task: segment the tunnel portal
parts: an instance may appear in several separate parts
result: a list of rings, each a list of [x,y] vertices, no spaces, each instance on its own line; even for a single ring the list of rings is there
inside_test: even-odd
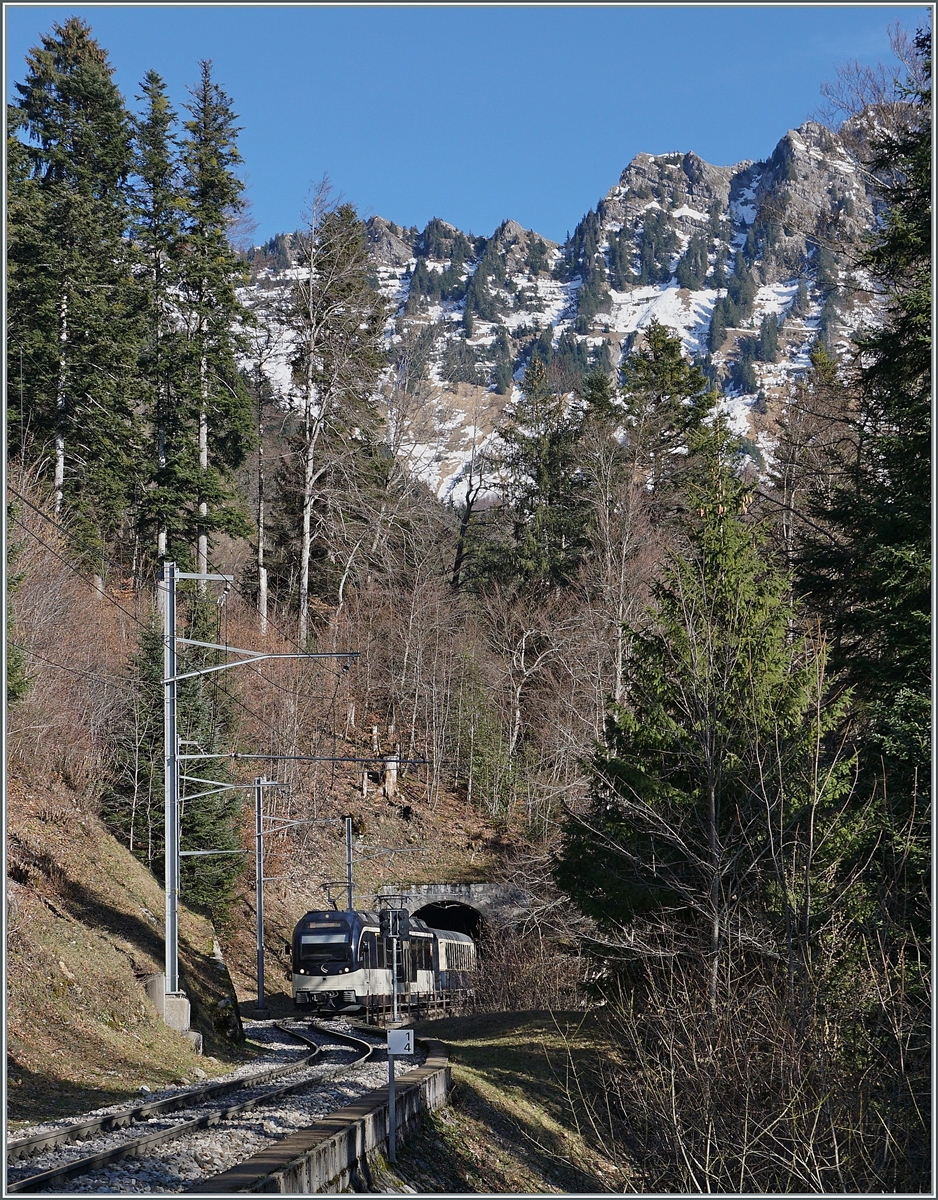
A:
[[[429,927],[467,934],[475,941],[479,941],[486,923],[481,913],[473,907],[464,903],[452,901],[442,901],[428,904],[414,911],[412,915],[424,921]]]
[[[426,922],[430,927],[466,933],[478,943],[485,932],[504,926],[516,926],[525,918],[529,904],[529,898],[523,890],[513,884],[497,883],[433,883],[398,887],[384,886],[376,900],[392,900]]]

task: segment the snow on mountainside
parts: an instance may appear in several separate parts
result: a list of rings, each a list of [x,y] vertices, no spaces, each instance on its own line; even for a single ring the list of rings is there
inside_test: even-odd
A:
[[[655,318],[680,335],[686,354],[700,363],[722,394],[721,407],[747,442],[759,467],[772,445],[772,416],[792,378],[807,370],[818,337],[837,350],[849,350],[851,334],[865,321],[877,321],[878,303],[868,280],[853,265],[861,238],[876,220],[865,178],[838,135],[811,121],[784,136],[767,161],[715,168],[692,153],[639,154],[562,247],[508,220],[489,238],[473,237],[436,218],[421,233],[374,216],[367,224],[376,279],[394,314],[387,327],[389,350],[402,362],[419,343],[423,370],[408,370],[405,388],[386,388],[389,441],[407,466],[443,498],[454,496],[474,454],[490,439],[533,354],[547,361],[560,387],[572,390],[588,369],[613,370],[641,342],[643,329]],[[288,287],[292,270],[259,251],[247,302]],[[291,396],[286,341],[264,368],[285,404]]]

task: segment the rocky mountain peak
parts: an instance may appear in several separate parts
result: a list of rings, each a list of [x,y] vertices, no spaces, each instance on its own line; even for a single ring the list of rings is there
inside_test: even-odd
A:
[[[367,221],[368,238],[375,259],[392,267],[404,267],[413,257],[413,250],[410,244],[404,240],[398,227],[379,216],[374,216]]]

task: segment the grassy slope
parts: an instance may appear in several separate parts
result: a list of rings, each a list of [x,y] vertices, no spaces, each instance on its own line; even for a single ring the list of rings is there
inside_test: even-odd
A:
[[[135,1095],[141,1084],[155,1090],[178,1078],[194,1079],[196,1070],[219,1071],[220,1064],[197,1057],[184,1037],[165,1026],[145,994],[145,977],[163,970],[163,893],[156,880],[81,807],[65,785],[34,790],[10,779],[7,798],[8,875],[7,1010],[8,1116],[13,1123],[84,1111]],[[180,969],[185,989],[193,1004],[193,1026],[203,1030],[206,1053],[230,1062],[252,1055],[250,1047],[238,1048],[225,1035],[224,1011],[217,1003],[234,992],[227,971],[213,959],[213,931],[208,921],[183,909],[180,924]]]
[[[420,1192],[459,1193],[571,1193],[624,1191],[627,1180],[615,1163],[598,1113],[591,1112],[583,1094],[590,1095],[587,1079],[604,1046],[597,1023],[581,1013],[482,1014],[420,1023],[417,1031],[440,1038],[450,1046],[454,1085],[450,1106],[434,1114],[399,1148],[396,1169],[386,1167],[377,1184],[397,1191],[403,1183]]]

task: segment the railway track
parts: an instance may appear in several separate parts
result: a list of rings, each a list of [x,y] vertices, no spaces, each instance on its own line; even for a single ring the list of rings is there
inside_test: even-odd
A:
[[[162,1143],[183,1141],[252,1109],[269,1108],[293,1094],[322,1087],[338,1072],[352,1071],[367,1061],[380,1043],[313,1023],[307,1027],[323,1041],[351,1047],[356,1056],[339,1063],[320,1064],[323,1046],[309,1035],[278,1021],[276,1028],[307,1045],[310,1051],[287,1063],[235,1079],[190,1089],[169,1098],[133,1105],[98,1117],[9,1142],[7,1193],[39,1192],[96,1172],[106,1172],[125,1160],[150,1160],[151,1152]],[[177,1179],[177,1186],[165,1186],[153,1190],[176,1191],[193,1180],[189,1162],[168,1170],[167,1184]],[[188,1158],[210,1174],[217,1164],[210,1156],[195,1150]],[[147,1124],[147,1131],[128,1139],[121,1131]],[[242,1093],[221,1104],[219,1098],[235,1091]],[[280,1082],[285,1077],[299,1074],[303,1077]],[[47,1166],[50,1155],[56,1161]]]

